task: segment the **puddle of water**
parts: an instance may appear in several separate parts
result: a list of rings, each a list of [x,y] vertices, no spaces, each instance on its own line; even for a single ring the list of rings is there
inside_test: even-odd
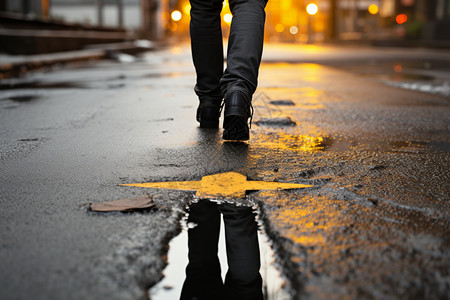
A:
[[[267,147],[297,151],[317,151],[342,152],[359,149],[374,151],[389,152],[420,153],[431,152],[450,152],[450,142],[433,142],[411,141],[394,141],[390,142],[375,140],[356,140],[343,137],[338,138],[334,138],[330,136],[320,136],[314,137],[289,135],[285,134],[273,134],[266,136],[258,136],[259,140],[256,141],[260,144],[263,144]]]
[[[450,97],[450,86],[447,81],[443,83],[441,82],[432,82],[428,83],[423,81],[416,81],[418,82],[410,81],[387,81],[386,83],[392,86],[412,90],[441,95],[446,97]]]
[[[293,101],[289,100],[272,100],[274,101],[270,101],[270,104],[274,105],[285,106],[295,106],[295,103]]]
[[[449,68],[448,62],[440,61],[432,61],[418,60],[416,61],[404,61],[390,62],[374,61],[368,64],[347,64],[343,63],[335,64],[331,64],[335,67],[366,76],[379,79],[386,84],[396,87],[412,90],[441,95],[446,97],[450,97],[450,88],[448,79],[446,75]]]
[[[0,109],[13,109],[18,107],[23,103],[27,103],[31,102],[40,98],[40,96],[34,95],[15,95],[17,96],[12,96],[4,98],[0,98]]]
[[[409,151],[416,152],[426,150],[442,152],[449,152],[450,150],[450,143],[444,142],[429,142],[409,141],[394,141],[396,142],[392,142],[388,143],[390,151]]]
[[[296,151],[300,152],[321,151],[330,145],[333,141],[333,140],[323,136],[294,135],[289,134],[281,132],[279,132],[266,135],[259,135],[253,138],[253,145],[264,145],[265,148],[284,150]]]
[[[151,299],[158,300],[166,300],[179,299],[180,297],[184,282],[186,278],[186,268],[188,264],[188,229],[184,226],[182,232],[171,241],[169,247],[168,260],[169,264],[164,270],[164,278],[149,290],[149,295]],[[269,239],[264,232],[262,226],[259,226],[258,233],[259,248],[261,261],[260,274],[263,280],[264,299],[271,300],[279,300],[290,299],[289,293],[282,288],[286,284],[280,273],[274,265],[274,253],[271,248]],[[223,218],[221,216],[221,222],[218,249],[218,256],[221,268],[221,273],[222,281],[224,281],[227,271],[228,261],[227,263],[225,234]],[[181,224],[186,224],[187,216],[182,220]]]
[[[12,100],[12,101],[21,103],[26,102],[30,102],[39,98],[39,96],[33,95],[17,95],[19,96],[14,96],[6,98],[8,100]]]
[[[43,139],[37,138],[23,138],[25,139],[20,139],[17,141],[22,142],[34,142],[42,140]]]
[[[274,127],[286,127],[295,126],[297,123],[293,121],[290,117],[278,117],[276,118],[262,118],[254,122],[255,124],[259,126]]]

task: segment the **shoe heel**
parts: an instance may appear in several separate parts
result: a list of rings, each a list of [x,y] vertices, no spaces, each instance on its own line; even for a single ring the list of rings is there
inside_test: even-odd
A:
[[[201,109],[200,118],[200,128],[218,128],[219,126],[219,120],[218,109],[213,107],[205,107]]]
[[[247,118],[247,114],[245,110],[243,110],[243,108],[239,106],[227,106],[225,110],[224,115],[229,116],[238,116],[242,118]]]
[[[200,123],[200,128],[217,128],[219,127],[219,123],[218,119],[217,121],[203,121],[203,119]]]

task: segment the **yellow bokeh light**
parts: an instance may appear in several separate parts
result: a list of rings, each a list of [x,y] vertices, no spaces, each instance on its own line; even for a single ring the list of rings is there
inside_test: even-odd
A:
[[[291,34],[295,35],[295,34],[299,33],[297,32],[299,31],[297,26],[291,26],[289,30]]]
[[[285,27],[283,24],[277,24],[275,27],[275,31],[280,33],[284,31]]]
[[[182,17],[182,15],[180,11],[176,10],[172,12],[171,16],[172,20],[177,21],[179,21]]]
[[[191,6],[190,4],[187,4],[185,5],[183,11],[184,9],[185,14],[189,15],[190,14]]]
[[[316,4],[312,3],[311,3],[307,5],[306,10],[309,15],[313,15],[317,14],[318,10],[318,6]]]
[[[369,6],[368,9],[369,13],[373,15],[376,15],[379,11],[379,9],[377,5],[373,4]]]
[[[226,24],[227,23],[229,25],[231,24],[233,16],[231,15],[233,14],[228,13],[224,15],[223,18]]]

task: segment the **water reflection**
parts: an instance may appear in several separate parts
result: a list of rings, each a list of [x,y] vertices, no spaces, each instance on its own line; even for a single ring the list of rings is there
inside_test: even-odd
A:
[[[333,142],[331,138],[319,135],[315,136],[307,135],[295,135],[282,132],[275,132],[268,135],[259,135],[254,139],[254,143],[260,145],[264,145],[265,148],[274,150],[276,149],[283,150],[287,150],[301,152],[310,152],[323,150]]]
[[[257,226],[254,213],[250,207],[239,207],[229,204],[219,204],[205,200],[201,200],[190,207],[188,222],[196,225],[188,230],[189,263],[186,269],[186,278],[182,290],[180,298],[184,300],[199,299],[263,299],[262,288],[262,279],[259,272],[260,264],[260,257],[257,233]],[[226,247],[228,267],[224,283],[221,277],[221,267],[217,256],[221,214],[222,213],[225,226]]]

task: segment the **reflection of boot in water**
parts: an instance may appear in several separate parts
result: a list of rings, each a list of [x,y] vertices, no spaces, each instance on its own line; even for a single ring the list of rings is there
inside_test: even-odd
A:
[[[262,290],[262,279],[259,272],[260,264],[260,257],[257,233],[257,226],[253,212],[250,207],[239,207],[228,204],[223,204],[218,207],[223,216],[225,225],[226,247],[227,251],[228,269],[225,280],[224,293],[226,299],[258,300],[263,299]]]
[[[180,299],[185,300],[200,299],[223,299],[223,283],[221,277],[221,273],[220,264],[217,255],[220,224],[220,212],[218,211],[217,204],[209,201],[201,201],[190,206],[188,221],[196,224],[196,227],[188,230],[189,263],[186,269],[186,277],[181,294]]]

